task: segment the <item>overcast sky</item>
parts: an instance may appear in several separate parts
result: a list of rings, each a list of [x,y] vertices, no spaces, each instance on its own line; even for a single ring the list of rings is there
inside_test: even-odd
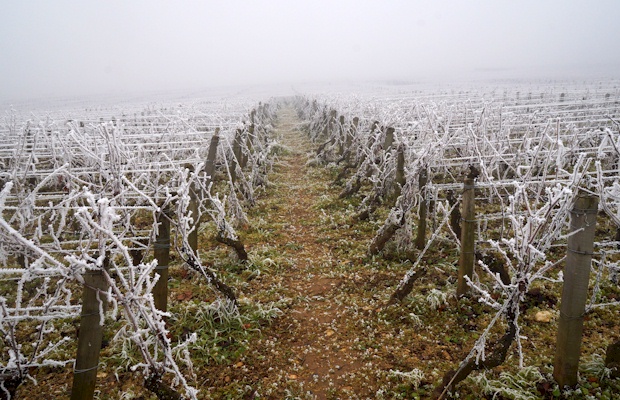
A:
[[[620,72],[620,0],[581,1],[571,0],[468,1],[362,0],[222,0],[215,1],[97,0],[0,0],[0,99],[82,94],[115,93],[304,81],[465,79],[473,77],[581,77],[618,76]]]

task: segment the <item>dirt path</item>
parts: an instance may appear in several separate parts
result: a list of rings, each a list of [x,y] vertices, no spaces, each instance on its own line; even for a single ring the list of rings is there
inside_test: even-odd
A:
[[[282,165],[270,179],[276,187],[277,198],[270,201],[270,222],[280,227],[278,245],[291,261],[290,267],[280,272],[279,280],[272,285],[280,285],[279,293],[292,299],[291,305],[272,327],[263,330],[264,341],[276,343],[276,348],[281,351],[267,355],[269,375],[263,377],[263,381],[285,383],[292,395],[320,399],[341,397],[359,390],[352,380],[363,365],[361,352],[355,349],[357,338],[364,332],[351,332],[351,319],[347,316],[348,308],[338,297],[342,294],[343,279],[342,274],[336,272],[334,267],[342,262],[333,252],[343,237],[351,234],[344,225],[344,229],[329,229],[330,215],[324,210],[337,195],[337,189],[330,187],[331,179],[324,170],[307,166],[308,155],[312,156],[312,145],[298,129],[299,121],[291,108],[280,112],[276,135],[282,144],[290,149],[290,153],[281,158]]]

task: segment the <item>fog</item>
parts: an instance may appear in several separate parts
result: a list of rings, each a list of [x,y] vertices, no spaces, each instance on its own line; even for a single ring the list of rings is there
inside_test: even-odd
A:
[[[616,0],[598,1],[553,0],[549,1],[413,1],[311,0],[141,1],[39,1],[3,0],[0,4],[0,99],[5,100],[41,97],[197,89],[235,85],[295,84],[302,82],[383,81],[414,81],[474,79],[579,78],[617,77],[620,70],[620,54],[618,50],[620,2]]]

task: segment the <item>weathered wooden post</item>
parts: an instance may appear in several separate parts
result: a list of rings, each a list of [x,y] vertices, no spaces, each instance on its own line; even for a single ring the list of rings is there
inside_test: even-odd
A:
[[[205,173],[208,177],[206,181],[207,190],[209,185],[214,179],[217,153],[217,149],[219,142],[219,136],[220,128],[218,127],[215,132],[211,139],[208,151],[207,159],[204,166]]]
[[[257,113],[256,109],[252,109],[252,111],[250,113],[250,123],[252,127],[254,126],[255,122],[256,113]],[[259,110],[260,108],[261,104],[259,101]]]
[[[371,149],[376,140],[375,134],[379,127],[379,121],[374,121],[371,125],[370,131],[370,135],[368,137],[366,147],[367,149]],[[367,154],[365,151],[360,158],[358,163],[358,167],[362,166],[366,160]],[[372,176],[373,172],[372,168],[368,168],[365,174],[367,178],[368,177]]]
[[[457,199],[455,196],[454,191],[450,189],[446,192],[446,197],[451,208],[450,219],[449,223],[452,229],[456,236],[459,240],[461,236],[461,215],[459,207],[456,207]]]
[[[77,350],[71,395],[71,400],[93,399],[95,389],[99,359],[103,336],[103,328],[101,311],[105,312],[107,303],[106,293],[108,289],[108,284],[103,270],[108,270],[108,258],[103,261],[102,269],[86,270],[83,276],[84,283],[82,307],[78,337]]]
[[[232,180],[232,184],[236,182],[236,176],[237,164],[241,168],[243,168],[242,161],[242,153],[241,144],[243,139],[242,136],[242,129],[237,129],[233,143],[232,149],[233,153],[233,158],[230,163],[230,171]]]
[[[249,152],[252,153],[254,152],[254,143],[256,139],[255,132],[255,123],[256,111],[257,110],[253,109],[250,114],[250,125],[248,126],[246,138],[246,146]],[[249,159],[249,154],[244,153],[242,164],[242,168],[246,166]]]
[[[389,126],[386,130],[386,134],[383,146],[383,148],[385,152],[389,152],[390,151],[394,141],[394,135],[395,129]]]
[[[568,242],[559,320],[553,374],[560,387],[577,385],[578,368],[583,328],[583,323],[593,251],[593,246],[598,205],[598,198],[584,193],[579,193],[571,211],[570,226],[570,232],[577,232],[568,237]]]
[[[427,199],[426,186],[428,179],[428,172],[426,168],[422,168],[419,173],[419,188],[421,196],[418,213],[419,219],[417,229],[417,234],[415,242],[416,247],[421,250],[425,247],[426,243],[425,238],[426,238],[427,214]]]
[[[327,136],[328,138],[332,136],[333,134],[334,124],[335,126],[337,115],[337,110],[333,109],[330,111],[329,120],[328,118]]]
[[[187,211],[191,216],[193,222],[190,227],[190,229],[194,228],[188,235],[188,243],[190,247],[194,254],[196,254],[198,247],[198,229],[199,225],[198,214],[199,211],[198,198],[196,191],[195,185],[191,184],[189,191],[189,203]],[[195,172],[193,165],[187,164],[185,168],[189,168],[190,174]]]
[[[270,117],[271,113],[270,109],[270,105],[267,103],[265,103],[263,107],[262,117]]]
[[[198,249],[198,231],[200,223],[199,218],[199,209],[197,188],[195,184],[192,184],[189,192],[190,202],[188,207],[188,211],[193,219],[192,230],[188,235],[188,243],[194,254],[196,254]],[[219,141],[219,133],[220,129],[216,128],[214,135],[212,136],[204,169],[205,174],[209,177],[205,182],[208,190],[208,185],[212,182],[215,174],[215,164],[217,153],[217,148]],[[194,167],[189,164],[185,166],[192,172],[194,172]]]
[[[388,205],[392,208],[396,203],[398,198],[401,194],[404,187],[406,183],[405,168],[405,146],[401,141],[398,145],[396,152],[396,160],[395,179],[394,191],[393,195],[389,198]]]
[[[313,135],[312,139],[313,141],[327,136],[329,119],[328,118],[326,109],[325,108],[322,112],[321,116],[321,120],[326,122],[323,126],[323,128],[320,133],[318,132],[314,135]]]
[[[462,198],[462,220],[461,247],[459,263],[457,290],[457,296],[462,296],[468,291],[468,287],[465,276],[472,277],[475,258],[475,233],[476,229],[475,224],[475,184],[474,178],[465,177]]]
[[[157,218],[158,230],[154,245],[154,257],[157,261],[157,265],[154,272],[161,275],[153,290],[154,302],[156,308],[163,312],[167,312],[168,287],[170,252],[170,222],[168,216],[169,208],[162,208]]]
[[[395,182],[398,184],[396,190],[396,196],[399,196],[406,182],[405,171],[405,144],[401,142],[398,146],[397,149],[396,170],[395,175]]]
[[[345,150],[345,143],[347,139],[348,133],[345,128],[345,118],[342,114],[339,118],[338,135],[339,139],[339,146],[338,155],[342,156]]]
[[[355,117],[352,119],[352,123],[350,129],[347,133],[347,135],[345,141],[345,145],[346,149],[350,149],[352,144],[353,140],[357,133],[359,122],[359,117]]]

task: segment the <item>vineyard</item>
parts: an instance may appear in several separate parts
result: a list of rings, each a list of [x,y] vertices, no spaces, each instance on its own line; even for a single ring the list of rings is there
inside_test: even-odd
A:
[[[86,107],[37,114],[6,111],[0,130],[0,398],[187,398],[476,398],[517,399],[560,398],[618,398],[620,370],[620,87],[617,81],[434,87],[395,85],[359,86],[338,94],[310,88],[295,96],[256,100],[209,100],[141,106]]]

